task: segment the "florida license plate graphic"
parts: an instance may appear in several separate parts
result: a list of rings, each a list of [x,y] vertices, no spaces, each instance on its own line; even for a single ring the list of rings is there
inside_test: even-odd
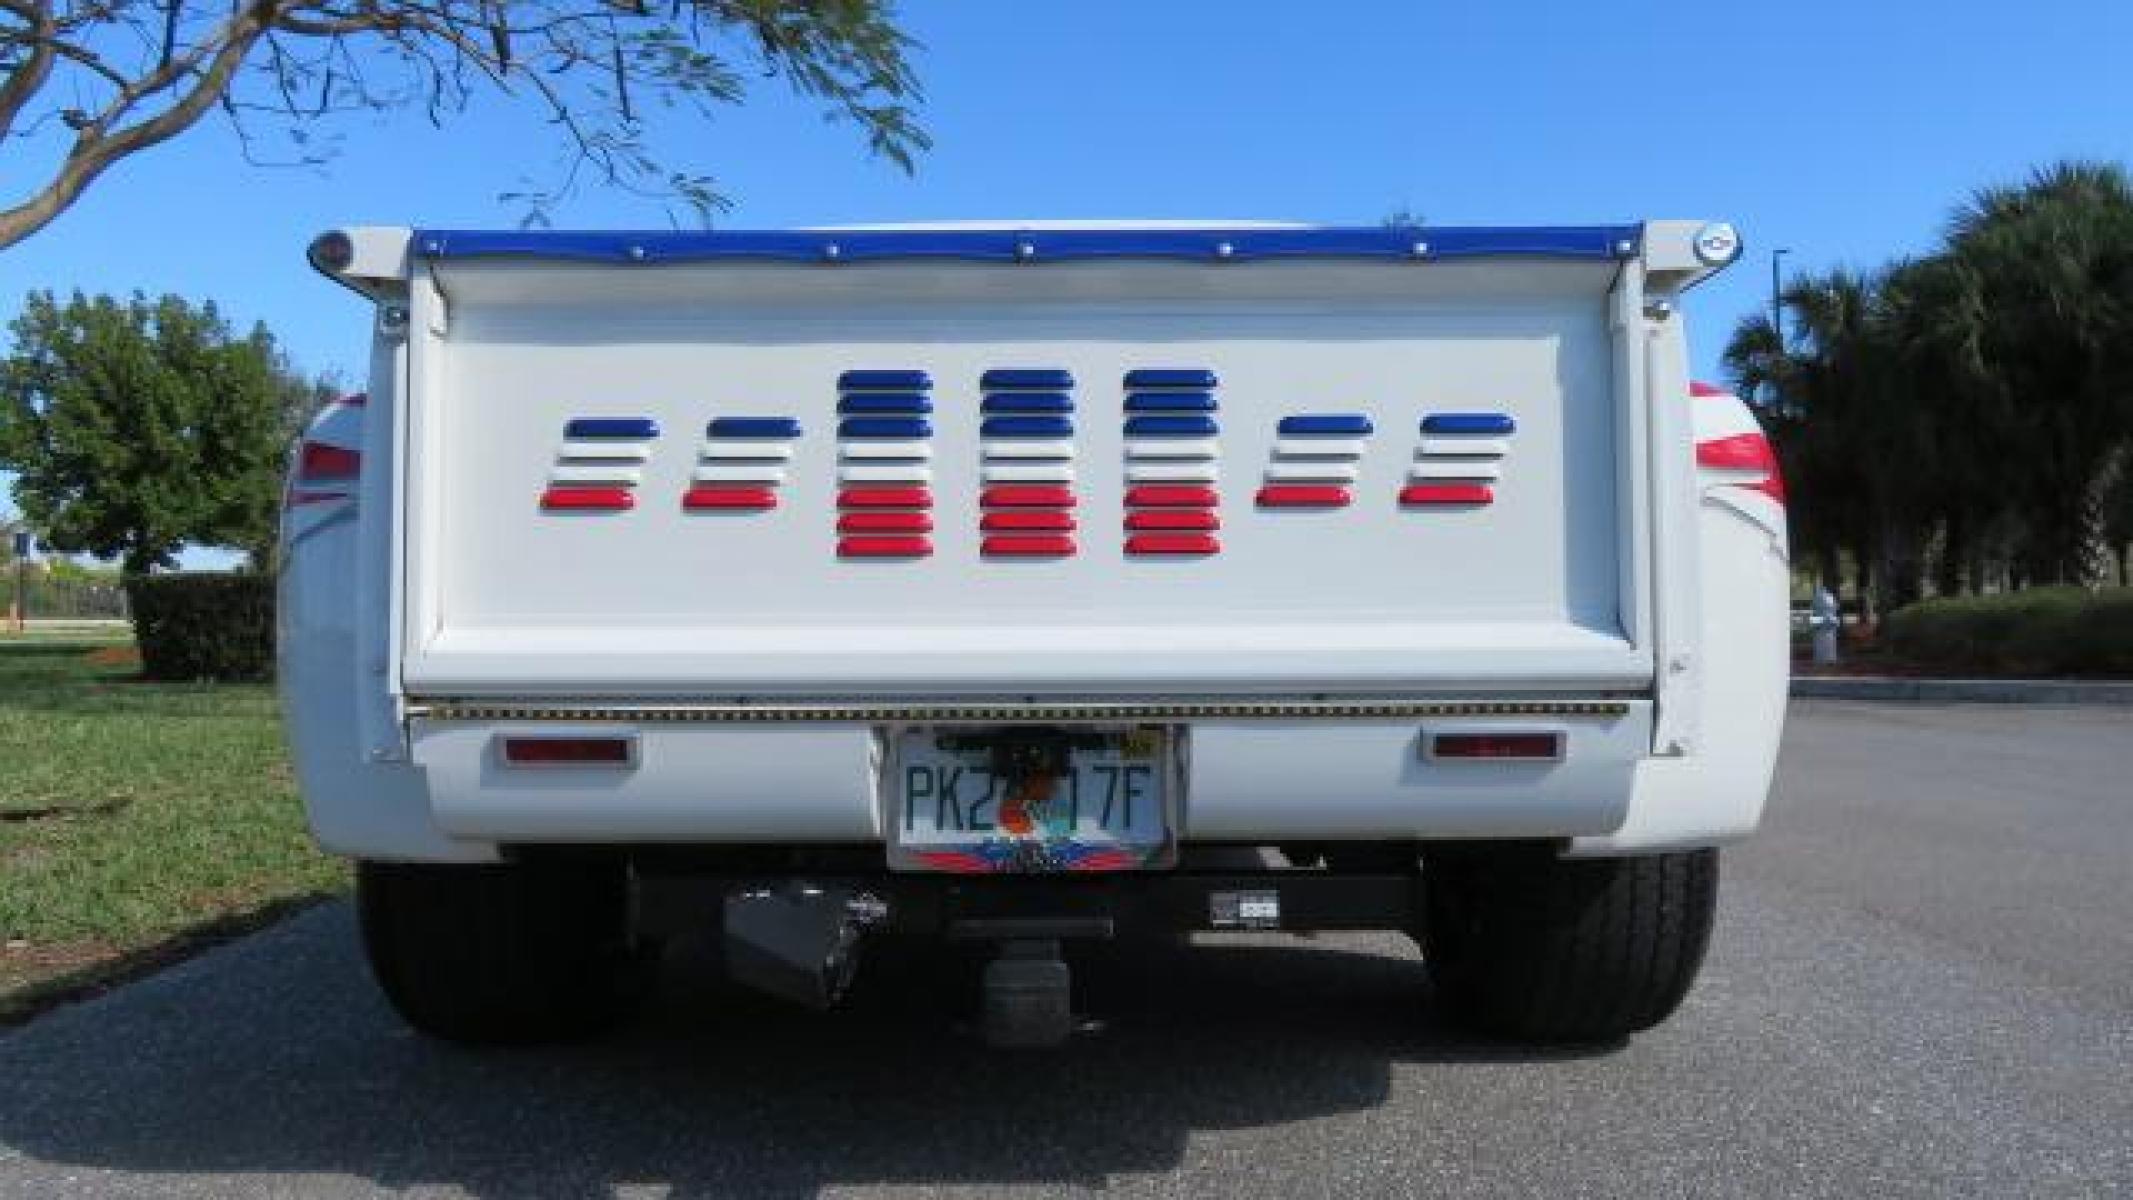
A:
[[[907,730],[898,736],[891,780],[891,865],[894,869],[978,874],[1127,871],[1168,867],[1174,859],[1171,812],[1174,788],[1167,732],[1158,728],[1053,731],[928,729]]]

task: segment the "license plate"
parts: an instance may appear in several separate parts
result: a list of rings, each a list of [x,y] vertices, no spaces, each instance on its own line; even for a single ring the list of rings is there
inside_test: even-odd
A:
[[[890,866],[896,870],[965,873],[1112,872],[1166,868],[1174,862],[1172,806],[1175,793],[1169,732],[1158,727],[1084,730],[967,729],[926,727],[895,733],[888,785],[892,823]]]

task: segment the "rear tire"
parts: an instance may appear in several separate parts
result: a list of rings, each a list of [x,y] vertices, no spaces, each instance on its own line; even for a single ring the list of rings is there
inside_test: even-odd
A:
[[[1708,849],[1631,858],[1582,860],[1560,858],[1553,847],[1445,847],[1425,852],[1426,907],[1425,954],[1438,995],[1454,1019],[1474,1030],[1517,1039],[1558,1042],[1614,1040],[1656,1025],[1676,1010],[1694,981],[1707,947],[1715,911],[1719,871],[1717,850]]]
[[[657,966],[657,948],[630,943],[627,874],[619,864],[502,864],[458,865],[363,862],[358,869],[358,908],[363,942],[373,975],[393,1007],[414,1029],[434,1037],[471,1044],[527,1044],[581,1039],[616,1024],[649,990]]]

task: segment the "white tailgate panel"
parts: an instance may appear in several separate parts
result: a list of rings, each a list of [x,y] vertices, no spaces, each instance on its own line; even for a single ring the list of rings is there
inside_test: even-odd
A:
[[[1650,681],[1649,657],[1623,628],[1617,441],[1623,436],[1606,315],[1609,265],[1524,262],[1416,266],[1322,263],[1116,263],[1023,267],[928,263],[828,267],[716,264],[631,270],[505,263],[451,264],[438,275],[450,325],[425,345],[427,393],[411,417],[405,681],[411,694],[564,693],[579,695],[1138,691],[1454,686],[1631,687]],[[838,375],[849,369],[922,369],[931,375],[931,556],[866,561],[838,557]],[[980,555],[981,374],[997,367],[1071,370],[1076,554],[1007,560]],[[1123,374],[1138,368],[1207,368],[1219,375],[1216,450],[1220,553],[1172,558],[1127,556]],[[554,513],[539,506],[574,418],[650,418],[658,422],[626,513]],[[1345,509],[1261,509],[1282,417],[1331,413],[1371,419]],[[767,458],[778,501],[769,511],[684,512],[711,417],[794,417],[802,428],[787,457]],[[1516,433],[1482,443],[1495,502],[1482,507],[1402,508],[1401,488],[1458,472],[1417,470],[1428,413],[1508,414]]]

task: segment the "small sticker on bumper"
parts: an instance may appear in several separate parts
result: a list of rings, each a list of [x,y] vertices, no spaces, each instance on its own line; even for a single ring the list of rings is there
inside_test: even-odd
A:
[[[1275,929],[1280,927],[1280,903],[1277,891],[1221,891],[1209,893],[1210,924],[1216,929]]]

